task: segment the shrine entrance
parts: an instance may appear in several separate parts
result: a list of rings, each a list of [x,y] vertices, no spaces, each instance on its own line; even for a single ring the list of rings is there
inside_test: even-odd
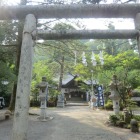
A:
[[[85,91],[80,89],[80,87],[82,84],[86,85],[86,83],[82,81],[76,81],[77,76],[71,76],[71,78],[67,79],[66,79],[64,80],[62,85],[61,92],[64,93],[65,97],[66,102],[67,101],[78,102],[87,101],[86,91],[85,93]],[[66,82],[64,81],[66,80]]]
[[[33,58],[32,60],[33,52],[33,46],[35,45],[35,41],[37,38],[37,34],[40,39],[48,40],[63,39],[128,39],[132,38],[133,39],[137,39],[138,49],[140,55],[140,32],[139,34],[140,26],[140,4],[105,4],[95,5],[91,4],[84,5],[75,4],[71,5],[55,5],[47,6],[42,5],[30,6],[31,5],[23,6],[7,6],[0,7],[1,10],[0,15],[0,20],[16,19],[15,20],[23,19],[26,17],[24,26],[22,43],[21,52],[20,62],[19,73],[18,77],[16,102],[15,109],[13,127],[13,131],[11,140],[23,140],[27,139],[28,118],[29,104],[29,97],[31,86],[32,70],[32,66]],[[89,31],[87,30],[81,31],[75,30],[71,31],[61,31],[55,32],[57,31],[37,31],[36,22],[37,19],[46,19],[53,18],[59,19],[66,18],[133,18],[135,22],[135,30],[110,30],[112,31],[106,30],[93,30]],[[67,94],[68,92],[74,99],[80,99],[81,94],[75,93],[68,88]],[[94,27],[94,22],[93,25]]]
[[[77,91],[75,92],[70,92],[69,94],[65,93],[66,102],[67,101],[72,101],[77,102],[82,101],[80,102],[85,101],[86,101],[86,93],[85,92]]]

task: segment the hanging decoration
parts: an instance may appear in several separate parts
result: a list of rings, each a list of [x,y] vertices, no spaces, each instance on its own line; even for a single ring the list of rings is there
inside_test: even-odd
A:
[[[95,66],[96,66],[97,63],[94,55],[94,52],[92,50],[91,61],[94,67]]]
[[[93,66],[96,66],[97,64],[97,62],[93,51],[92,50],[91,61]],[[101,51],[100,50],[99,57],[101,65],[105,65],[104,64],[103,52]],[[85,52],[83,52],[82,57],[82,63],[86,66],[87,66],[86,55],[85,57]],[[76,51],[75,53],[75,66],[76,64]]]
[[[101,65],[105,65],[104,64],[103,52],[101,50],[99,54],[99,60],[100,58]]]
[[[82,62],[86,67],[87,65],[87,60],[86,62],[85,52],[83,52],[82,57]]]

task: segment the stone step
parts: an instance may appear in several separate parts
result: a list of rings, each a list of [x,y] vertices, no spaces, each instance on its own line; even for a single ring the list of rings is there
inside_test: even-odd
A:
[[[67,101],[66,106],[88,106],[88,103],[84,101]]]
[[[83,101],[83,99],[79,97],[70,97],[72,98],[68,100],[70,101]]]

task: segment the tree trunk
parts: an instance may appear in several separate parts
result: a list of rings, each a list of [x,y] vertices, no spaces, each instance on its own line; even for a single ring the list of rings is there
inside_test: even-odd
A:
[[[62,59],[60,65],[60,74],[59,83],[58,90],[61,91],[62,83],[64,70],[64,56],[62,56]]]
[[[36,38],[36,20],[34,16],[35,15],[29,14],[31,15],[27,15],[26,17],[23,34],[23,38],[21,50],[21,54],[20,63],[18,80],[17,89],[16,101],[14,117],[13,126],[12,136],[12,140],[27,140],[27,136],[28,120],[29,102],[30,90],[31,86],[32,70],[32,63],[33,47],[35,44],[34,40],[32,39]]]
[[[71,5],[40,5],[16,6],[1,6],[0,9],[1,9],[0,16],[0,20],[15,19],[24,19],[26,15],[31,13],[35,15],[36,17],[42,19],[47,18],[59,18],[57,19],[64,18],[135,18],[136,14],[140,12],[140,4],[101,4],[97,5],[89,4],[75,4]],[[93,25],[94,27],[94,22]]]
[[[60,32],[62,31],[44,31],[38,30],[38,38],[41,39],[39,38],[46,40],[52,40],[69,39],[127,39],[131,38],[135,39],[139,34],[139,31],[137,30],[112,30],[114,31],[110,30],[71,30]]]
[[[8,108],[8,110],[13,111],[14,111],[15,107],[15,103],[16,95],[17,84],[18,83],[14,82],[13,90],[11,95],[10,104]]]
[[[20,58],[21,51],[22,37],[23,27],[23,23],[19,21],[18,28],[18,42],[17,40],[18,44],[16,47],[17,51],[17,52],[16,69],[15,67],[16,71],[15,69],[17,77],[19,72]],[[17,82],[14,82],[13,91],[11,97],[9,108],[10,111],[14,111],[15,107],[15,102],[16,94],[17,86]]]

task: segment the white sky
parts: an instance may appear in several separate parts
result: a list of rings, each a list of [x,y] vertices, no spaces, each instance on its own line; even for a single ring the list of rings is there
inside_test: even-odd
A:
[[[134,24],[133,19],[85,19],[83,23],[83,24],[87,25],[87,29],[108,29],[107,25],[111,22],[115,27],[115,29],[134,29]]]
[[[81,23],[87,28],[85,29],[108,29],[107,26],[111,21],[112,23],[115,27],[115,29],[134,29],[134,24],[133,19],[97,19],[91,18],[93,19],[80,19]],[[4,3],[7,3],[9,5],[14,5],[19,3],[21,1],[19,0],[8,0]],[[40,2],[44,0],[29,0],[32,1],[40,1]]]

